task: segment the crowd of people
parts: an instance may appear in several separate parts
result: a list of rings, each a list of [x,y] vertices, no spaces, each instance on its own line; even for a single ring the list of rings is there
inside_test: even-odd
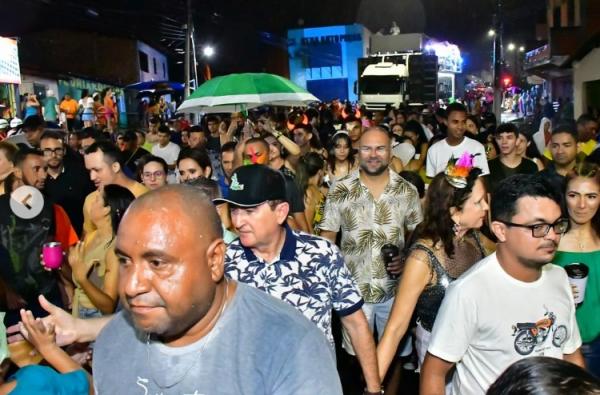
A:
[[[150,117],[147,128],[117,130],[114,118],[98,117],[94,112],[95,96],[82,104],[93,111],[74,113],[65,130],[49,128],[45,113],[33,112],[11,131],[12,119],[0,125],[0,221],[0,299],[13,362],[4,361],[6,382],[0,386],[0,393],[147,394],[215,393],[226,394],[355,394],[407,393],[400,372],[410,369],[420,373],[420,394],[521,394],[527,384],[547,388],[549,393],[560,393],[568,381],[570,394],[600,393],[600,152],[597,148],[598,120],[588,115],[553,126],[547,119],[535,133],[511,123],[498,124],[492,114],[473,115],[460,103],[420,112],[393,109],[374,113],[335,102],[299,111],[265,107],[249,113],[206,115],[195,125],[183,118]],[[33,218],[24,218],[11,208],[11,193],[24,186],[38,189],[44,197],[42,210]],[[574,263],[586,264],[588,270],[586,291],[571,286],[564,267]],[[43,252],[50,241],[59,244],[65,256],[59,270],[47,268]],[[342,383],[335,362],[347,358],[360,389]]]

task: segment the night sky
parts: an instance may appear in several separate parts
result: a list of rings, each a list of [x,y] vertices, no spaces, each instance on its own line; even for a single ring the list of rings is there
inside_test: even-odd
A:
[[[458,44],[466,57],[466,72],[486,67],[491,53],[491,40],[485,35],[491,26],[495,0],[347,0],[342,2],[329,0],[220,0],[192,0],[196,45],[212,44],[217,52],[211,63],[214,75],[238,71],[262,71],[268,63],[269,48],[285,48],[286,30],[292,28],[333,25],[337,24],[362,23],[373,32],[389,27],[394,20],[403,33],[424,32],[432,37]],[[3,0],[2,5],[2,21],[0,25],[0,36],[17,36],[51,27],[88,30],[140,39],[170,54],[172,79],[182,78],[183,65],[176,63],[184,58],[175,49],[183,47],[181,27],[186,21],[185,0],[82,0],[78,1],[58,0]],[[545,21],[545,0],[503,0],[505,31],[504,42],[513,42],[531,49],[540,44],[535,41],[535,23]]]

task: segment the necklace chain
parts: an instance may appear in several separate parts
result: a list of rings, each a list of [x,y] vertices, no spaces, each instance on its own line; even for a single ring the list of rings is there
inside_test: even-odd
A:
[[[216,332],[215,328],[225,309],[229,301],[228,297],[229,289],[229,285],[228,280],[225,280],[225,300],[217,316],[215,324],[206,337],[198,350],[196,357],[192,360],[190,364],[180,377],[179,377],[171,384],[163,384],[159,383],[154,373],[154,367],[152,363],[150,343],[150,333],[146,333],[146,342],[147,360],[152,381],[161,389],[170,388],[178,384],[183,381],[198,361],[204,349],[212,339]]]

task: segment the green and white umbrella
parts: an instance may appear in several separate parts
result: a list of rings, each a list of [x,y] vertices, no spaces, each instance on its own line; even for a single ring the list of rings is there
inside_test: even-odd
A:
[[[244,73],[242,74],[233,74],[217,77],[207,81],[198,87],[179,107],[177,111],[190,112],[199,112],[210,113],[243,111],[264,105],[287,106],[303,107],[318,100],[314,95],[285,78],[276,75],[264,73]]]

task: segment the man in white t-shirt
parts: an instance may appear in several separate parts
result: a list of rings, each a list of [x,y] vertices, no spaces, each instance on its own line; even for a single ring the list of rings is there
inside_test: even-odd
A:
[[[466,107],[459,103],[452,103],[446,108],[447,118],[447,137],[431,146],[427,154],[426,167],[426,175],[431,178],[442,172],[446,169],[448,162],[451,158],[459,159],[465,151],[473,155],[476,155],[474,159],[474,165],[482,170],[482,175],[489,175],[489,170],[484,146],[477,141],[465,136],[467,113]]]
[[[170,129],[164,125],[159,127],[158,132],[158,139],[157,144],[153,145],[152,150],[152,155],[162,158],[167,163],[168,169],[168,184],[176,183],[176,178],[175,169],[178,156],[181,148],[176,144],[170,141],[171,133]]]
[[[563,359],[583,367],[584,361],[580,351],[581,339],[575,317],[575,305],[565,271],[551,263],[561,238],[568,226],[568,219],[561,218],[560,198],[547,181],[537,175],[516,175],[503,180],[498,186],[492,198],[492,229],[498,240],[497,251],[478,263],[449,286],[434,325],[431,340],[421,374],[421,395],[444,394],[446,385],[445,379],[452,366],[457,367],[452,379],[450,394],[459,395],[483,394],[501,373],[514,362],[527,357],[545,356]]]

